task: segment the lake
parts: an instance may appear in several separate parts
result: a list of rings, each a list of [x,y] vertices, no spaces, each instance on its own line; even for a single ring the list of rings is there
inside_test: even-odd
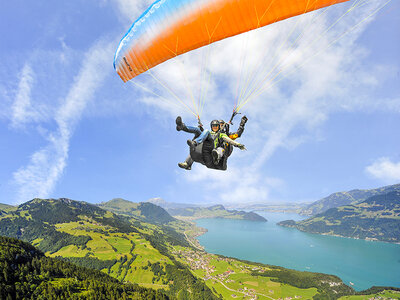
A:
[[[324,273],[338,275],[348,286],[352,281],[352,287],[358,291],[366,289],[372,286],[389,286],[400,287],[400,245],[381,242],[377,242],[305,233],[293,228],[284,228],[275,224],[280,221],[290,219],[298,221],[305,218],[296,214],[257,212],[269,221],[265,223],[242,220],[224,219],[204,219],[196,220],[197,225],[208,229],[207,233],[197,238],[206,251],[212,253],[299,270]]]

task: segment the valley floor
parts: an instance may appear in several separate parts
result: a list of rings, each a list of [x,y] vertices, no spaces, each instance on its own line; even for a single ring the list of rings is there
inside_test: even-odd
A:
[[[188,250],[184,248],[179,248],[172,254],[182,262],[189,265],[193,273],[204,280],[208,286],[226,299],[307,299],[311,299],[317,292],[317,288],[302,289],[272,281],[271,278],[251,275],[252,271],[264,272],[267,268],[262,267],[246,263],[230,258],[223,257],[202,251],[198,251]]]

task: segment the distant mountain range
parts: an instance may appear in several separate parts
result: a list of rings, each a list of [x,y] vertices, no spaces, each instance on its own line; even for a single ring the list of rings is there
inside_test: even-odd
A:
[[[400,184],[387,186],[373,189],[356,189],[345,192],[338,192],[313,202],[300,202],[277,203],[257,203],[229,204],[225,207],[249,211],[266,211],[273,212],[296,213],[306,216],[312,216],[327,211],[328,209],[340,206],[359,203],[374,195],[379,195],[391,192],[392,191],[400,191]]]
[[[388,193],[373,196],[359,203],[341,206],[329,209],[324,212],[302,221],[296,222],[292,220],[282,221],[278,225],[289,227],[293,227],[306,232],[331,235],[335,235],[354,238],[400,243],[400,191],[393,191]]]
[[[227,210],[221,205],[215,205],[208,207],[204,207],[187,204],[168,202],[160,198],[154,198],[144,202],[136,203],[119,198],[100,204],[98,206],[104,209],[120,214],[133,217],[146,222],[162,224],[166,224],[177,219],[184,220],[192,220],[202,218],[221,218],[240,219],[256,221],[266,221],[266,219],[256,213],[232,210]]]
[[[203,218],[219,218],[236,219],[240,219],[254,221],[259,221],[266,222],[267,220],[263,217],[253,212],[249,212],[234,210],[228,210],[222,205],[215,205],[208,207],[193,206],[170,204],[167,202],[162,202],[158,200],[156,203],[163,206],[167,211],[168,213],[176,218],[183,220],[193,220]]]
[[[159,198],[152,198],[146,201],[147,202],[152,203],[161,207],[167,210],[167,209],[174,208],[178,208],[197,207],[203,207],[202,205],[196,204],[183,203],[173,202],[167,201],[163,199],[158,197]]]
[[[324,198],[310,204],[298,212],[302,215],[310,216],[318,214],[326,211],[331,208],[342,206],[344,205],[357,204],[363,201],[372,196],[386,194],[393,191],[400,191],[400,184],[393,185],[387,186],[374,189],[367,189],[365,190],[357,189],[345,192],[340,192],[334,193]]]
[[[298,213],[311,203],[307,202],[308,203],[300,203],[295,202],[291,203],[254,203],[236,204],[232,204],[226,205],[227,208],[243,210],[250,211],[264,211],[271,212],[294,213]]]

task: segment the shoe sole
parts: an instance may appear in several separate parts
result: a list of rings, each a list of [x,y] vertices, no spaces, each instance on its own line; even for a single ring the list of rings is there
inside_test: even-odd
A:
[[[176,119],[176,130],[179,131],[183,130],[183,124],[182,119],[179,115]]]
[[[219,163],[218,158],[218,153],[214,152],[211,153],[212,155],[214,165],[217,165]]]
[[[185,167],[178,164],[178,168],[179,167],[186,170],[191,170],[191,167],[187,166],[189,167]]]

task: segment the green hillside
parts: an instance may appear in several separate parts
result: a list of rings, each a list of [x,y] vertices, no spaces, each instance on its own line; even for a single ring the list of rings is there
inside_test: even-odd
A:
[[[339,300],[362,300],[366,299],[377,300],[387,300],[400,299],[400,288],[386,287],[377,287],[375,286],[363,291],[358,292],[354,295],[349,295],[340,297]]]
[[[139,220],[151,223],[160,224],[166,224],[175,221],[175,219],[169,215],[167,211],[159,206],[153,204],[149,202],[144,202],[136,203],[126,200],[120,198],[116,198],[104,203],[97,205],[101,208],[120,214],[136,218]]]
[[[135,284],[124,284],[102,272],[81,267],[75,265],[61,260],[47,257],[39,250],[27,243],[13,238],[4,237],[0,236],[0,285],[0,299],[169,299],[165,292],[141,287]]]
[[[195,207],[175,208],[171,208],[167,209],[168,213],[177,218],[183,220],[193,220],[203,218],[218,218],[239,219],[255,221],[261,221],[266,222],[267,220],[263,217],[253,212],[249,212],[233,210],[227,210],[221,205],[216,205],[209,207]]]
[[[313,233],[335,235],[354,238],[384,241],[389,242],[400,242],[400,192],[396,191],[381,195],[373,196],[358,204],[342,206],[331,209],[308,219],[297,222],[291,220],[278,223],[280,225],[288,227],[294,227],[302,231]]]
[[[365,200],[370,197],[378,195],[386,194],[393,191],[400,191],[400,184],[395,184],[397,185],[392,185],[374,189],[364,190],[357,189],[346,192],[338,192],[331,195],[322,199],[312,203],[304,208],[305,209],[300,210],[300,214],[309,216],[318,214],[327,211],[328,209],[351,204],[357,204]]]
[[[4,204],[0,203],[0,216],[7,214],[10,211],[18,209],[14,206],[8,205],[9,204]]]
[[[11,210],[16,208],[16,207],[11,205],[5,204],[0,203],[0,210],[6,211]]]
[[[216,298],[201,280],[196,278],[188,269],[176,261],[169,251],[175,246],[190,247],[184,235],[177,232],[172,228],[164,226],[160,227],[149,223],[140,223],[135,219],[121,216],[84,202],[80,202],[67,199],[35,199],[19,206],[17,210],[0,217],[0,235],[20,238],[33,244],[46,253],[50,257],[58,257],[85,267],[95,268],[123,282],[136,283],[144,287],[165,290],[168,295],[176,296],[182,288],[190,289],[191,293],[186,299]]]

